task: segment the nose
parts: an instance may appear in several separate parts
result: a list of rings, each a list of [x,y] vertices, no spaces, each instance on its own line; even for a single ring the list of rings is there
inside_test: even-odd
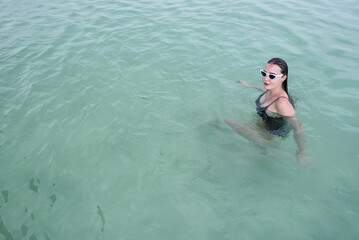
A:
[[[265,80],[266,81],[270,81],[269,75],[268,74],[264,77],[263,78],[263,82]]]

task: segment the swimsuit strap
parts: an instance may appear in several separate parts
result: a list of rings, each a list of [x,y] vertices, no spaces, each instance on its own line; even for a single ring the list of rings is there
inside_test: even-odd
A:
[[[279,98],[285,98],[289,100],[290,102],[289,98],[288,98],[284,96],[281,96],[276,99],[271,103],[265,107],[263,107],[267,109],[270,105],[271,105],[276,102]]]

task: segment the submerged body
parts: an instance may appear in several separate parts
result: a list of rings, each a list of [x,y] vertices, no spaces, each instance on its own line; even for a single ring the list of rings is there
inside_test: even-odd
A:
[[[244,81],[237,81],[247,88],[254,88],[261,91],[265,91],[256,99],[256,110],[262,121],[257,124],[245,124],[236,120],[228,119],[224,120],[240,134],[249,139],[260,144],[269,146],[273,144],[273,139],[275,136],[284,137],[288,135],[293,128],[294,132],[294,137],[298,146],[296,157],[300,164],[305,165],[308,160],[305,153],[305,135],[300,122],[296,116],[292,99],[288,93],[287,85],[288,71],[288,67],[285,61],[279,58],[272,58],[267,64],[265,68],[260,71],[262,76],[263,86],[253,86]]]

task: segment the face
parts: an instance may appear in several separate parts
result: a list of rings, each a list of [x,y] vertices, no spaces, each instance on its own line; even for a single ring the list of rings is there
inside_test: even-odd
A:
[[[267,89],[268,90],[277,88],[278,86],[281,87],[283,81],[286,80],[287,76],[282,74],[281,72],[281,68],[277,65],[273,64],[267,64],[264,70],[267,74],[266,76],[262,76],[262,78],[264,85],[265,89]],[[280,75],[281,75],[283,76],[278,76],[273,79],[270,79],[269,74]]]

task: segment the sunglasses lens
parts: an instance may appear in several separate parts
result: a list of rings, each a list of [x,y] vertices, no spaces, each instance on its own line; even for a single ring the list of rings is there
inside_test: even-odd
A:
[[[276,78],[276,76],[271,74],[269,74],[269,78],[272,80]]]
[[[260,71],[261,75],[264,77],[267,75],[266,72],[262,71]]]

